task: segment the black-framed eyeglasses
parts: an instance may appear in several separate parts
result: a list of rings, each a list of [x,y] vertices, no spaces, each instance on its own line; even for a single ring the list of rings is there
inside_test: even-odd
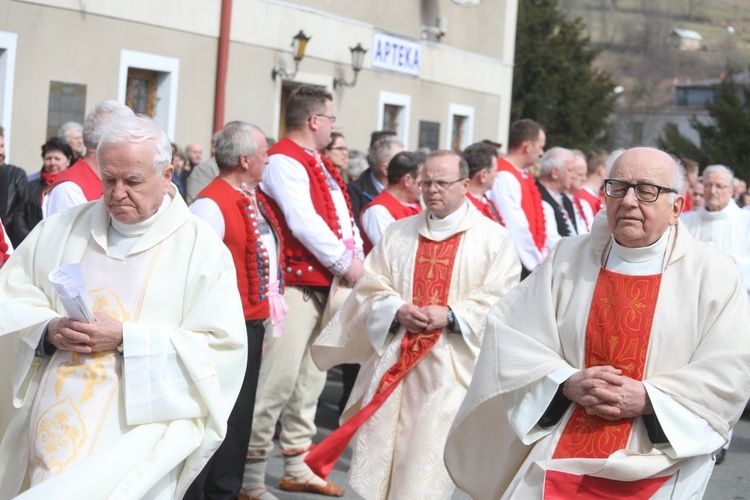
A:
[[[328,149],[333,150],[335,150],[344,152],[348,152],[348,147],[342,146],[340,147],[332,147]]]
[[[335,124],[336,120],[336,116],[333,115],[317,114],[312,115],[314,116],[327,118],[331,123],[331,124]],[[311,115],[310,120],[312,117]]]
[[[615,179],[605,179],[604,184],[604,189],[606,196],[614,198],[624,198],[630,188],[634,189],[636,199],[641,202],[650,203],[657,201],[661,192],[664,191],[671,193],[678,193],[674,189],[647,183],[639,183],[635,184]]]
[[[454,181],[442,181],[422,180],[417,183],[421,189],[429,190],[434,184],[439,191],[444,191],[454,184],[458,183],[466,179],[464,178],[460,178]]]

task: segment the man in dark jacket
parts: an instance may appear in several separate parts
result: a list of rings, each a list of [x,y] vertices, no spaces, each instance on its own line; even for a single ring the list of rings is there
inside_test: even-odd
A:
[[[5,163],[4,130],[0,125],[0,218],[14,247],[18,246],[28,233],[23,217],[23,202],[27,184],[26,173],[21,168]]]

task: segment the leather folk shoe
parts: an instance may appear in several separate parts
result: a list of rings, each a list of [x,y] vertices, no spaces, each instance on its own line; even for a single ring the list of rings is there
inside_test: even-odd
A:
[[[334,483],[329,481],[323,486],[309,482],[310,481],[303,483],[294,481],[281,477],[279,486],[281,490],[293,492],[303,492],[314,493],[329,496],[339,497],[344,495],[344,490]]]

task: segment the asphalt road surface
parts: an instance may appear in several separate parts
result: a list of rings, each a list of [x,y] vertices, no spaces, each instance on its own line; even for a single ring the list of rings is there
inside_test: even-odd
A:
[[[733,439],[724,463],[715,467],[704,498],[708,500],[750,500],[750,412],[747,412],[735,427]],[[326,387],[320,399],[316,420],[319,430],[314,442],[319,442],[337,426],[337,407],[341,392],[340,370],[334,369],[329,372]],[[289,493],[278,490],[278,482],[283,473],[283,460],[276,446],[269,459],[267,474],[267,484],[269,491],[281,499],[300,500],[322,500],[327,497],[313,494]],[[342,499],[361,499],[350,487],[346,478],[351,458],[351,450],[349,448],[336,465],[329,478],[347,492]],[[458,491],[454,496],[453,500],[464,500],[471,497]]]

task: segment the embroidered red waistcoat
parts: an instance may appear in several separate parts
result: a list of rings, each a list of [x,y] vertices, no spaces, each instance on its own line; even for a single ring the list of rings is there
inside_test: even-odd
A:
[[[199,193],[197,198],[209,198],[217,204],[221,212],[225,225],[224,243],[230,251],[236,269],[238,287],[246,320],[266,319],[270,316],[268,296],[269,276],[269,256],[261,240],[254,213],[251,201],[224,180],[216,178]],[[256,199],[259,209],[272,231],[276,234],[280,248],[283,248],[283,241],[279,234],[278,222],[274,214],[270,209],[267,199],[260,193],[256,191]],[[279,293],[283,293],[284,278],[283,273],[283,252],[279,252],[278,274],[279,280]]]
[[[269,149],[269,156],[280,154],[287,156],[299,162],[305,169],[309,177],[311,201],[317,213],[327,224],[332,232],[338,239],[342,238],[341,228],[335,206],[328,187],[325,175],[314,156],[309,154],[300,146],[288,138],[283,138]],[[281,233],[284,242],[285,270],[286,274],[285,278],[287,285],[327,287],[331,285],[333,275],[292,233],[283,216],[278,219]],[[321,160],[345,197],[352,226],[355,227],[348,193],[346,187],[337,170],[325,156],[320,155]],[[267,197],[274,211],[279,214],[283,213],[273,198]]]
[[[422,207],[417,203],[404,204],[385,190],[384,190],[362,209],[360,216],[360,222],[365,211],[369,208],[375,205],[379,205],[384,206],[395,220],[399,220],[408,217],[421,213]],[[364,252],[366,256],[372,250],[373,245],[363,230],[361,234],[364,244]]]
[[[79,186],[88,201],[96,200],[102,197],[103,191],[101,179],[95,173],[90,165],[81,157],[72,167],[65,170],[55,177],[55,181],[44,189],[42,196],[58,185],[64,182],[72,182]]]
[[[521,207],[527,218],[529,225],[529,229],[536,247],[540,252],[545,247],[546,235],[545,219],[542,204],[541,196],[532,176],[519,170],[504,158],[498,159],[498,172],[503,171],[511,173],[518,181],[521,187],[522,196],[521,203]]]
[[[578,199],[582,199],[588,202],[592,209],[594,216],[602,209],[603,203],[601,198],[592,194],[587,190],[582,188],[574,193],[574,198]]]

